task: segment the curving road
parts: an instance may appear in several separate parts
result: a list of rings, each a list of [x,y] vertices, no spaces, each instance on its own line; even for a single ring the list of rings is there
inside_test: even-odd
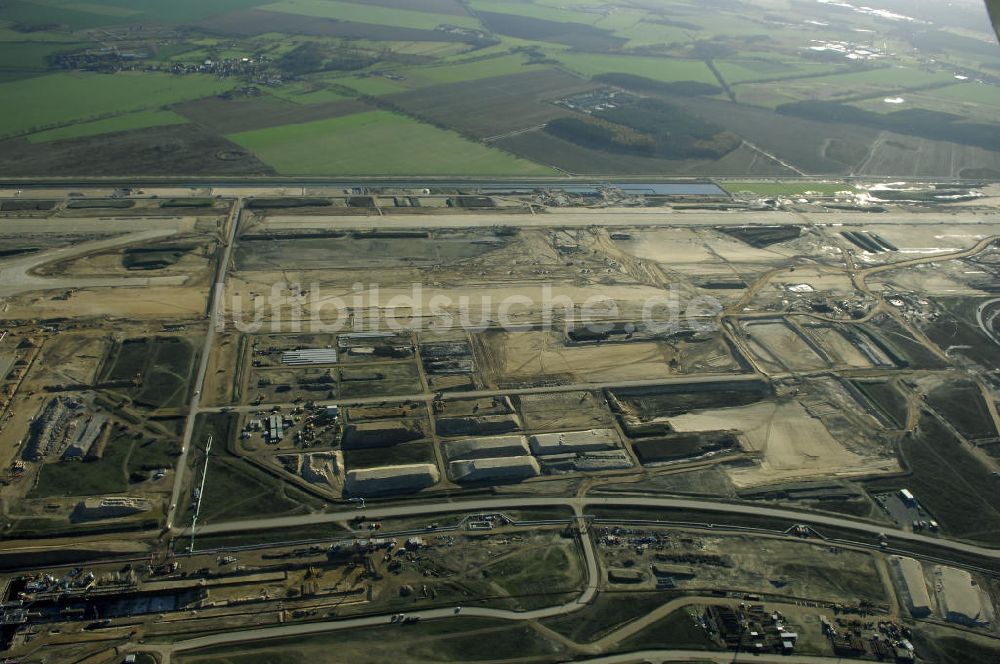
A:
[[[768,517],[817,526],[829,526],[877,536],[885,535],[904,542],[1000,561],[1000,550],[948,540],[834,516],[767,507],[702,500],[639,496],[614,496],[610,497],[505,497],[459,500],[426,504],[409,504],[367,508],[364,513],[367,518],[413,517],[452,512],[498,512],[516,508],[569,507],[579,519],[592,507],[672,509]],[[390,614],[308,623],[288,624],[201,636],[153,648],[168,662],[172,654],[216,646],[391,624]],[[585,534],[580,539],[587,570],[587,586],[581,595],[566,604],[523,612],[476,607],[431,609],[406,613],[422,620],[441,620],[459,616],[466,616],[521,621],[537,620],[575,612],[587,606],[597,594],[600,575],[598,560],[591,538]],[[715,662],[793,662],[797,664],[830,664],[834,662],[855,660],[827,657],[741,655],[728,652],[645,651],[634,653],[594,658],[589,661],[613,664],[633,662],[701,660]],[[199,528],[199,534],[205,535],[297,527],[347,521],[359,514],[356,509],[289,517],[266,518],[204,525]],[[218,409],[201,408],[199,390],[192,399],[190,415],[185,429],[183,454],[179,460],[167,527],[174,523],[196,416],[200,413]],[[862,284],[867,276],[929,262],[958,259],[978,253],[998,239],[992,236],[968,250],[946,255],[915,259],[859,271]],[[218,285],[224,282],[234,242],[241,201],[237,201],[224,254],[217,279]],[[196,384],[203,385],[215,328],[210,324]],[[661,612],[657,611],[618,630],[627,636],[654,622]],[[212,324],[221,310],[221,296],[215,291],[210,309]],[[1000,299],[983,304],[979,311],[979,324],[985,329],[982,315],[985,307]],[[405,400],[430,399],[431,395],[401,397]],[[178,534],[191,534],[188,528],[174,530]],[[734,377],[718,376],[710,380],[726,380]],[[742,379],[754,379],[758,376],[743,374]],[[568,391],[566,385],[551,390]],[[594,389],[593,384],[579,389]]]
[[[995,298],[980,304],[977,309],[977,322],[982,331],[995,343],[1000,344],[1000,340],[998,340],[992,329],[992,325],[994,321],[1000,313],[1000,312],[995,313],[990,317],[988,322],[984,317],[985,311],[991,306],[1000,302],[1000,298]]]
[[[674,611],[693,603],[719,603],[719,598],[688,596],[676,598],[644,616],[616,630],[593,644],[576,644],[585,661],[613,664],[635,662],[680,661],[706,661],[721,664],[748,661],[763,663],[772,662],[790,662],[794,664],[831,664],[858,660],[830,657],[756,655],[728,652],[694,651],[646,651],[617,655],[588,658],[642,630]],[[393,613],[346,619],[286,624],[207,635],[156,646],[128,645],[127,649],[135,651],[153,650],[160,656],[162,664],[168,664],[174,654],[219,646],[355,629],[393,625]],[[475,617],[517,621],[532,621],[569,614],[583,609],[594,599],[598,591],[600,570],[596,552],[590,537],[582,530],[581,542],[587,567],[587,586],[581,595],[565,604],[529,611],[516,611],[475,607],[449,607],[405,612],[407,617],[424,620],[444,620],[457,617]],[[576,517],[582,521],[584,500],[573,506]],[[424,513],[443,510],[423,509]]]
[[[619,655],[599,656],[602,651],[643,630],[669,614],[691,603],[720,603],[720,598],[687,596],[674,599],[646,615],[619,628],[598,641],[590,644],[572,644],[579,654],[578,661],[612,664],[626,664],[632,662],[704,661],[722,664],[747,661],[760,662],[790,662],[794,664],[830,664],[859,661],[845,658],[800,656],[760,655],[726,652],[669,650],[643,651]],[[128,649],[138,651],[153,650],[160,656],[162,664],[168,664],[174,654],[219,646],[371,627],[394,625],[392,614],[305,623],[294,623],[207,635],[156,646],[129,645]],[[581,541],[587,568],[587,587],[579,597],[562,605],[524,612],[476,607],[450,607],[406,612],[406,616],[423,620],[444,620],[457,617],[476,617],[516,621],[532,621],[573,613],[586,607],[597,595],[600,568],[593,542],[584,530]],[[419,513],[429,513],[469,508],[468,502],[447,505],[414,507]],[[573,502],[575,516],[583,523],[583,506],[595,502],[581,499]],[[600,504],[620,504],[623,499],[596,499]],[[522,501],[503,501],[509,504]],[[501,501],[476,501],[480,503]]]
[[[69,288],[180,285],[187,281],[187,276],[157,277],[46,277],[35,275],[32,271],[46,264],[113,248],[165,238],[176,234],[177,230],[158,229],[113,236],[109,238],[73,244],[68,246],[0,261],[0,298],[33,291]]]
[[[993,244],[1000,241],[1000,236],[992,235],[981,240],[969,249],[959,251],[914,258],[892,263],[888,263],[857,270],[858,275],[861,279],[861,285],[865,286],[865,281],[869,276],[885,272],[932,263],[951,261],[971,257],[983,252]]]
[[[524,612],[476,607],[454,607],[406,612],[407,616],[427,620],[443,619],[459,616],[525,621],[542,619],[574,612],[585,608],[597,595],[600,575],[598,559],[591,539],[584,530],[580,540],[586,564],[587,586],[581,595],[566,604]],[[297,624],[290,624],[271,627],[221,633],[180,641],[168,646],[161,647],[158,651],[169,662],[169,655],[173,653],[241,642],[312,634],[340,630],[392,624],[392,615],[377,615],[350,619]],[[582,514],[577,507],[576,515],[583,525]]]

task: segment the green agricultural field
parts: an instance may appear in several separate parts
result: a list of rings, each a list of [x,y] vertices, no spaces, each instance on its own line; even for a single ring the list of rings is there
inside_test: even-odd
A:
[[[309,91],[299,95],[291,95],[284,98],[288,101],[300,104],[321,104],[348,99],[344,95],[332,90],[324,89]]]
[[[512,49],[529,47],[547,55],[570,49],[570,46],[520,39],[506,35],[493,35],[500,43],[470,52],[467,48],[460,53],[442,58],[440,62],[447,62],[458,63],[466,61],[472,57],[477,58],[498,57],[511,53]]]
[[[65,6],[58,6],[49,3],[33,2],[26,0],[17,0],[10,2],[4,2],[2,18],[15,24],[34,26],[41,26],[60,25],[76,30],[123,22],[123,17],[111,17],[82,10],[78,10]]]
[[[361,77],[363,76],[353,76],[337,80],[338,83],[357,91],[362,95],[377,96],[397,93],[407,91],[409,88],[402,82],[392,80],[379,76]]]
[[[28,136],[28,140],[33,143],[41,143],[51,141],[83,137],[136,129],[184,124],[188,122],[185,118],[171,111],[143,111],[127,114],[106,119],[82,123],[36,133]]]
[[[344,117],[235,134],[227,137],[251,151],[283,175],[535,175],[554,174],[548,168],[465,139],[456,134],[420,123],[407,117],[384,111],[374,111]]]
[[[346,96],[333,90],[320,88],[310,83],[295,83],[275,88],[267,91],[274,97],[298,104],[316,104],[344,100]]]
[[[592,24],[604,14],[600,10],[592,12],[580,11],[599,3],[554,3],[550,6],[544,3],[518,2],[507,0],[470,0],[469,5],[473,10],[487,12],[516,15],[545,20],[572,23],[585,23]],[[581,10],[574,10],[566,7],[576,4],[580,6]]]
[[[131,8],[127,6],[116,6],[112,4],[102,4],[99,2],[75,2],[66,4],[63,6],[79,11],[83,11],[101,16],[126,18],[136,16],[143,12],[139,9]]]
[[[211,16],[253,7],[263,4],[263,0],[212,0],[208,2],[201,0],[171,0],[167,2],[160,0],[94,0],[62,6],[77,8],[98,15],[109,17],[127,17],[129,21],[149,20],[153,19],[178,22],[193,21]],[[44,2],[47,6],[52,3]]]
[[[615,35],[629,40],[626,45],[629,49],[657,44],[686,44],[692,42],[699,34],[682,28],[648,21],[648,16],[643,12],[629,11],[618,11],[598,21],[594,26],[611,30]]]
[[[121,73],[112,75],[85,73],[56,73],[45,76],[0,84],[0,125],[4,134],[14,135],[47,129],[66,124],[100,119],[104,116],[148,109],[157,109],[168,104],[217,94],[237,86],[236,80],[222,80],[207,76],[186,76],[182,77],[156,73]]]
[[[934,86],[941,86],[953,80],[952,74],[945,72],[929,72],[909,67],[884,67],[876,69],[865,69],[827,75],[808,75],[812,73],[822,73],[822,68],[811,72],[805,71],[792,78],[779,74],[758,76],[745,79],[738,73],[745,69],[728,63],[716,63],[730,84],[743,80],[748,82],[735,84],[736,94],[742,103],[771,108],[801,100],[834,100],[846,98],[871,99],[865,108],[881,112],[899,111],[901,106],[882,103],[885,97],[903,95],[907,102],[913,102],[939,92]],[[910,103],[906,107],[928,107],[939,111],[941,102],[929,105]]]
[[[27,40],[33,35],[21,35],[26,41],[0,41],[0,71],[14,70],[19,71],[29,70],[34,71],[45,71],[48,67],[46,58],[56,53],[78,50],[93,45],[88,43],[76,42],[56,42]]]
[[[65,43],[70,40],[66,33],[53,30],[40,30],[27,33],[16,30],[12,27],[16,24],[0,21],[0,42],[30,42],[34,43],[43,42],[61,42]],[[11,6],[8,2],[7,6]]]
[[[469,46],[463,43],[443,40],[439,42],[431,41],[401,41],[356,39],[351,41],[351,47],[357,49],[377,52],[382,51],[389,51],[396,54],[415,55],[437,58],[447,58],[453,56],[463,57],[469,50]],[[486,49],[477,51],[477,55],[487,55]]]
[[[967,82],[957,84],[933,91],[933,95],[949,101],[954,101],[996,107],[1000,107],[1000,87],[992,85]]]
[[[734,93],[739,103],[746,105],[772,109],[785,104],[794,103],[809,97],[807,88],[791,88],[781,83],[762,84],[752,83],[731,85]],[[792,83],[800,83],[796,81]]]
[[[441,25],[453,25],[471,28],[481,28],[479,21],[471,16],[448,15],[417,11],[367,4],[334,0],[284,0],[261,7],[265,10],[364,23],[370,23],[395,27],[432,30]]]
[[[528,65],[525,55],[509,55],[500,57],[474,60],[460,63],[397,70],[406,77],[405,85],[410,88],[477,80],[530,71],[535,71],[547,68],[547,65]]]
[[[864,175],[951,175],[991,173],[997,153],[956,128],[954,135],[912,134],[935,142],[923,151],[938,157],[908,160],[910,148],[887,145],[870,152],[881,125],[863,118],[842,122],[772,111],[802,101],[837,102],[889,117],[895,110],[955,113],[971,122],[994,126],[1000,87],[954,79],[962,71],[973,80],[1000,66],[1000,57],[981,39],[939,29],[887,36],[885,58],[868,62],[808,51],[810,44],[830,39],[863,46],[881,19],[812,6],[793,7],[777,0],[716,4],[709,13],[698,0],[644,1],[613,7],[600,0],[41,0],[5,0],[0,19],[0,139],[29,137],[6,150],[8,171],[44,173],[149,171],[151,158],[165,174],[222,173],[275,174],[257,159],[224,160],[232,151],[223,135],[232,135],[286,175],[353,173],[526,175],[553,173],[539,163],[576,173],[722,175],[738,178],[790,174],[781,161],[805,173],[836,178],[864,164]],[[550,103],[579,89],[536,91],[516,84],[555,70],[583,86],[599,74],[625,73],[667,83],[691,81],[729,88],[711,96],[670,100],[778,158],[769,162],[745,147],[719,160],[654,160],[576,146],[540,134],[516,135],[485,146],[466,142],[449,130],[467,137],[497,137],[572,115],[574,110]],[[136,54],[137,71],[112,75],[49,69],[52,53],[80,50],[94,40],[92,29],[128,25],[128,30],[106,30],[100,45]],[[174,75],[138,69],[242,57],[265,53],[264,72],[220,76]],[[127,36],[144,24],[168,26],[164,37],[141,44]],[[263,98],[222,101],[217,94],[252,84],[262,89]],[[344,120],[373,106],[407,115],[412,121],[371,114]],[[178,146],[167,160],[145,148],[163,140]],[[458,35],[436,30],[446,24],[481,30],[483,36]],[[354,132],[365,141],[357,150],[339,130]],[[386,105],[356,98],[390,96]],[[477,83],[488,89],[480,101],[473,97]],[[906,104],[885,104],[884,98],[904,96]],[[760,19],[781,14],[787,26]],[[285,61],[287,54],[311,43],[297,57]],[[492,81],[504,84],[504,89],[488,91]]]
[[[808,85],[815,86],[830,86],[838,88],[847,93],[857,86],[883,86],[887,90],[894,90],[911,88],[944,83],[954,80],[953,75],[949,73],[937,71],[933,72],[926,71],[912,67],[885,67],[873,69],[814,78],[808,81]]]
[[[859,108],[878,113],[886,114],[902,110],[918,109],[962,116],[973,122],[994,123],[1000,110],[1000,87],[976,83],[966,82],[944,87],[934,87],[918,91],[908,91],[902,94],[906,102],[902,104],[891,104],[884,101],[885,97],[879,96],[854,104]]]
[[[554,56],[568,68],[588,77],[604,73],[627,73],[666,82],[691,80],[715,85],[718,81],[705,63],[699,60],[670,59],[654,57],[609,55],[574,52],[566,52]]]
[[[16,23],[30,25],[46,25],[56,24],[76,30],[101,26],[152,20],[184,22],[193,21],[215,15],[263,4],[263,0],[214,0],[207,2],[200,0],[172,0],[165,2],[161,0],[100,0],[73,2],[54,2],[47,0],[15,0],[4,3],[3,19]]]
[[[715,62],[716,66],[728,83],[733,84],[784,78],[803,77],[826,73],[835,74],[844,67],[829,64],[797,61],[786,59],[778,59],[748,58],[740,60],[736,59]]]

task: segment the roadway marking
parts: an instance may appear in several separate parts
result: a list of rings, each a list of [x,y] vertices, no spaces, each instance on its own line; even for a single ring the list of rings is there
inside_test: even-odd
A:
[[[208,323],[197,375],[193,383],[195,390],[189,405],[189,410],[182,439],[182,445],[175,472],[175,477],[166,524],[166,529],[171,529],[177,517],[177,512],[197,417],[201,412],[201,392],[205,385],[211,353],[218,324],[224,315],[225,305],[223,296],[228,268],[235,242],[242,209],[242,198],[236,198],[230,214],[228,235],[215,282],[209,296],[211,300],[209,310]]]

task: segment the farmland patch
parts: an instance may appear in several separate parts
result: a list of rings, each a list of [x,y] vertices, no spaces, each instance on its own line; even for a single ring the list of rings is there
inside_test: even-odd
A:
[[[428,120],[481,136],[487,137],[543,124],[555,118],[569,116],[570,112],[547,102],[560,96],[579,92],[594,87],[587,82],[560,71],[549,69],[429,88],[388,97],[389,100],[408,112]]]
[[[230,138],[256,154],[282,174],[294,175],[321,174],[417,175],[494,174],[543,174],[551,171],[543,167],[464,139],[457,135],[386,111],[374,111],[340,118],[234,134]]]

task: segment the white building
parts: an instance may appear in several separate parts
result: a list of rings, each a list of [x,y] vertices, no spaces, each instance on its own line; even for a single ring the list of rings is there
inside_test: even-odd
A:
[[[971,575],[966,571],[951,567],[937,566],[935,573],[937,594],[942,616],[950,622],[971,626],[987,626],[992,620],[992,606],[983,589],[976,584]]]
[[[928,616],[931,612],[931,602],[925,578],[922,564],[914,558],[893,556],[890,560],[902,598],[907,609],[914,618],[922,618]]]

